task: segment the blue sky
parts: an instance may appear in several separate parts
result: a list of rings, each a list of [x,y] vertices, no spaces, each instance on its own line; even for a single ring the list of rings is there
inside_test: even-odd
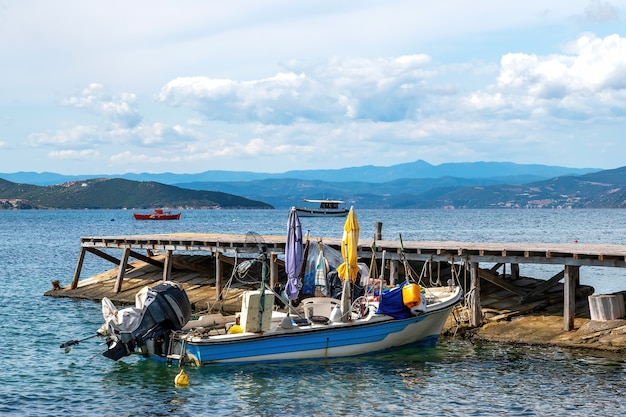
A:
[[[120,174],[129,172],[194,173],[212,170],[279,172],[302,169],[329,169],[366,165],[387,166],[421,159],[431,163],[494,161],[610,169],[626,165],[626,0],[507,1],[329,0],[134,1],[0,0],[0,172],[34,171],[67,174]]]

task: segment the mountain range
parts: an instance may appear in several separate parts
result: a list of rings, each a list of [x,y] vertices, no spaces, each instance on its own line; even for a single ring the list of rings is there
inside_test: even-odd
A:
[[[24,172],[0,175],[0,199],[21,198],[18,190],[29,190],[31,199],[39,194],[38,207],[68,208],[68,206],[86,208],[155,207],[286,208],[298,204],[303,199],[339,198],[359,208],[532,208],[626,208],[626,167],[608,170],[497,162],[454,163],[435,165],[419,160],[414,162],[386,167],[367,166],[328,170],[289,171],[284,173],[258,173],[239,171],[207,171],[196,174],[153,173],[113,175],[86,175],[70,176],[52,173]],[[68,191],[79,186],[84,193]],[[42,195],[46,196],[47,202],[43,205]]]

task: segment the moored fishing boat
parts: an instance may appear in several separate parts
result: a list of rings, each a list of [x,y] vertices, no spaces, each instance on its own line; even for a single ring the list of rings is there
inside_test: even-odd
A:
[[[108,349],[102,354],[115,361],[136,352],[150,358],[203,365],[223,363],[272,362],[279,361],[344,357],[369,354],[404,347],[430,347],[435,345],[450,312],[463,298],[460,287],[440,287],[419,289],[419,302],[412,298],[413,307],[409,307],[403,298],[406,288],[419,288],[409,282],[384,294],[378,302],[361,296],[353,302],[348,312],[341,313],[341,300],[324,297],[312,297],[301,302],[304,311],[280,312],[273,309],[275,297],[280,297],[269,289],[244,292],[241,313],[229,320],[188,320],[190,308],[178,285],[166,282],[145,293],[149,299],[142,304],[142,308],[133,307],[117,311],[103,299],[103,311],[108,320],[102,332],[107,338]]]
[[[349,209],[345,207],[344,201],[340,200],[323,199],[319,200],[313,199],[304,199],[302,202],[312,204],[312,206],[308,206],[294,207],[300,217],[343,217],[347,215],[349,211]]]
[[[151,213],[133,213],[134,218],[137,220],[179,220],[181,216],[181,212],[175,213],[170,211],[166,211],[162,209],[156,209]]]
[[[338,285],[326,285],[328,296],[314,296],[299,298],[299,285],[286,286],[284,294],[276,292],[266,284],[267,262],[266,246],[259,244],[259,255],[255,262],[262,264],[261,287],[243,292],[240,313],[229,318],[218,315],[189,320],[191,308],[188,298],[180,285],[167,281],[151,289],[145,289],[136,296],[136,306],[118,311],[106,297],[101,302],[105,322],[99,333],[106,337],[108,349],[102,354],[111,359],[118,360],[133,353],[141,353],[144,357],[202,365],[224,363],[271,362],[305,359],[335,358],[369,354],[410,346],[434,346],[451,311],[462,299],[462,289],[456,286],[425,288],[407,278],[401,285],[390,289],[383,289],[382,279],[363,286],[362,271],[357,262],[357,250],[359,226],[352,208],[345,223],[342,244],[342,263],[327,274],[340,280]],[[289,270],[288,280],[299,280],[298,268],[288,267],[303,262],[301,226],[293,208],[289,217],[285,264]],[[328,276],[323,267],[321,275]],[[279,303],[284,309],[276,308]]]
[[[172,338],[170,348],[178,357],[198,365],[220,363],[268,362],[289,360],[345,357],[369,354],[407,346],[431,347],[435,345],[451,310],[461,299],[460,288],[430,288],[426,297],[426,307],[421,311],[401,306],[392,300],[390,305],[360,299],[352,304],[348,320],[344,320],[340,311],[340,300],[310,299],[303,302],[307,312],[304,318],[296,316],[271,316],[268,327],[257,327],[257,311],[243,310],[242,317],[248,317],[241,333],[206,336],[200,328]],[[398,316],[391,315],[391,311],[405,311]],[[258,292],[245,295],[256,298]],[[383,308],[390,308],[387,313],[381,312]],[[402,293],[401,288],[395,292]],[[324,313],[330,313],[328,318]]]

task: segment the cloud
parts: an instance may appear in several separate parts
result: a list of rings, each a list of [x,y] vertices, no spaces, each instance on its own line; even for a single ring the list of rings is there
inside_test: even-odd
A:
[[[485,90],[478,90],[466,96],[465,101],[468,107],[478,111],[488,111],[507,117],[530,117],[549,113],[558,118],[584,118],[610,115],[608,108],[626,108],[626,103],[624,91],[626,87],[626,38],[614,35],[598,38],[591,34],[585,34],[567,46],[562,54],[542,56],[522,53],[508,53],[503,56],[500,63],[500,72],[496,81]]]
[[[610,3],[600,0],[591,0],[584,12],[584,18],[589,21],[601,23],[605,22],[614,21],[618,21],[620,16],[617,8]]]
[[[141,117],[135,103],[137,97],[131,93],[122,93],[117,96],[108,95],[103,85],[97,83],[93,83],[81,91],[77,96],[71,97],[63,101],[64,105],[70,106],[81,109],[87,109],[103,116],[112,123],[126,127],[136,127],[141,121]]]
[[[61,129],[51,134],[43,133],[34,133],[29,136],[28,142],[31,147],[50,146],[70,147],[74,149],[86,149],[103,142],[103,136],[104,132],[101,127],[93,126],[78,125],[70,128]]]
[[[509,144],[501,155],[530,146],[548,146],[545,138],[535,132],[539,125],[551,133],[562,121],[600,117],[623,117],[626,112],[626,91],[624,85],[626,62],[626,39],[614,34],[603,38],[586,33],[564,47],[562,53],[547,55],[504,53],[495,72],[491,63],[440,64],[423,54],[381,58],[334,58],[319,62],[292,60],[284,63],[283,70],[270,77],[248,80],[210,78],[206,76],[178,77],[165,84],[155,96],[156,104],[181,109],[184,120],[151,121],[139,113],[136,96],[131,93],[109,94],[103,85],[94,83],[63,103],[104,116],[110,123],[72,126],[51,134],[39,133],[30,137],[34,146],[54,146],[61,150],[52,155],[58,158],[103,157],[112,165],[129,165],[128,161],[141,165],[167,164],[212,166],[219,161],[248,160],[255,164],[279,160],[292,166],[327,164],[334,160],[340,166],[360,164],[360,154],[372,154],[383,160],[446,160],[455,156],[460,159],[483,159],[504,140]],[[474,75],[490,81],[485,88],[474,88]],[[85,149],[94,149],[94,154],[80,154]],[[135,123],[119,122],[127,119],[139,121]],[[452,77],[468,78],[451,82]],[[197,117],[190,117],[188,110],[195,112]],[[517,133],[510,137],[512,127]]]
[[[258,122],[272,124],[289,124],[304,120],[326,123],[352,119],[363,119],[375,121],[397,121],[414,115],[421,100],[420,94],[426,80],[432,76],[433,71],[428,68],[432,60],[426,55],[410,55],[393,58],[363,59],[334,59],[322,64],[316,65],[295,61],[287,63],[288,70],[267,78],[249,81],[240,81],[225,79],[213,79],[205,76],[179,77],[167,83],[157,96],[157,101],[177,107],[192,108],[210,120],[219,120],[231,123],[246,122]]]
[[[101,154],[95,150],[89,149],[82,150],[66,150],[52,151],[48,153],[48,157],[52,159],[65,160],[98,160],[102,158]]]

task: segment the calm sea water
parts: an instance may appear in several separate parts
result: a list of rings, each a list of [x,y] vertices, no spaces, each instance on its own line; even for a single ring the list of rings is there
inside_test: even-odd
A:
[[[476,415],[552,416],[573,415],[622,415],[626,409],[622,396],[626,389],[626,358],[622,355],[569,351],[556,348],[514,346],[486,343],[473,344],[463,340],[443,339],[435,349],[407,350],[363,358],[265,365],[186,368],[191,384],[183,389],[173,386],[179,368],[134,358],[114,363],[99,354],[105,348],[97,338],[83,341],[66,355],[58,346],[65,341],[91,336],[102,322],[100,303],[43,297],[54,279],[68,285],[73,274],[79,251],[79,237],[90,236],[181,232],[286,234],[287,210],[257,211],[186,211],[179,222],[136,222],[129,211],[0,211],[0,339],[2,343],[0,395],[0,415],[17,416],[202,416],[206,415],[261,416],[289,415],[302,416]],[[501,210],[409,211],[357,210],[362,236],[372,237],[378,220],[383,223],[383,239],[442,240],[501,242],[580,242],[626,244],[626,210]],[[626,274],[618,268],[581,268],[581,280],[603,294],[626,289]],[[303,227],[314,236],[341,237],[343,219],[302,219]],[[82,277],[109,269],[110,265],[87,255]],[[560,268],[521,266],[522,274],[548,278]]]

